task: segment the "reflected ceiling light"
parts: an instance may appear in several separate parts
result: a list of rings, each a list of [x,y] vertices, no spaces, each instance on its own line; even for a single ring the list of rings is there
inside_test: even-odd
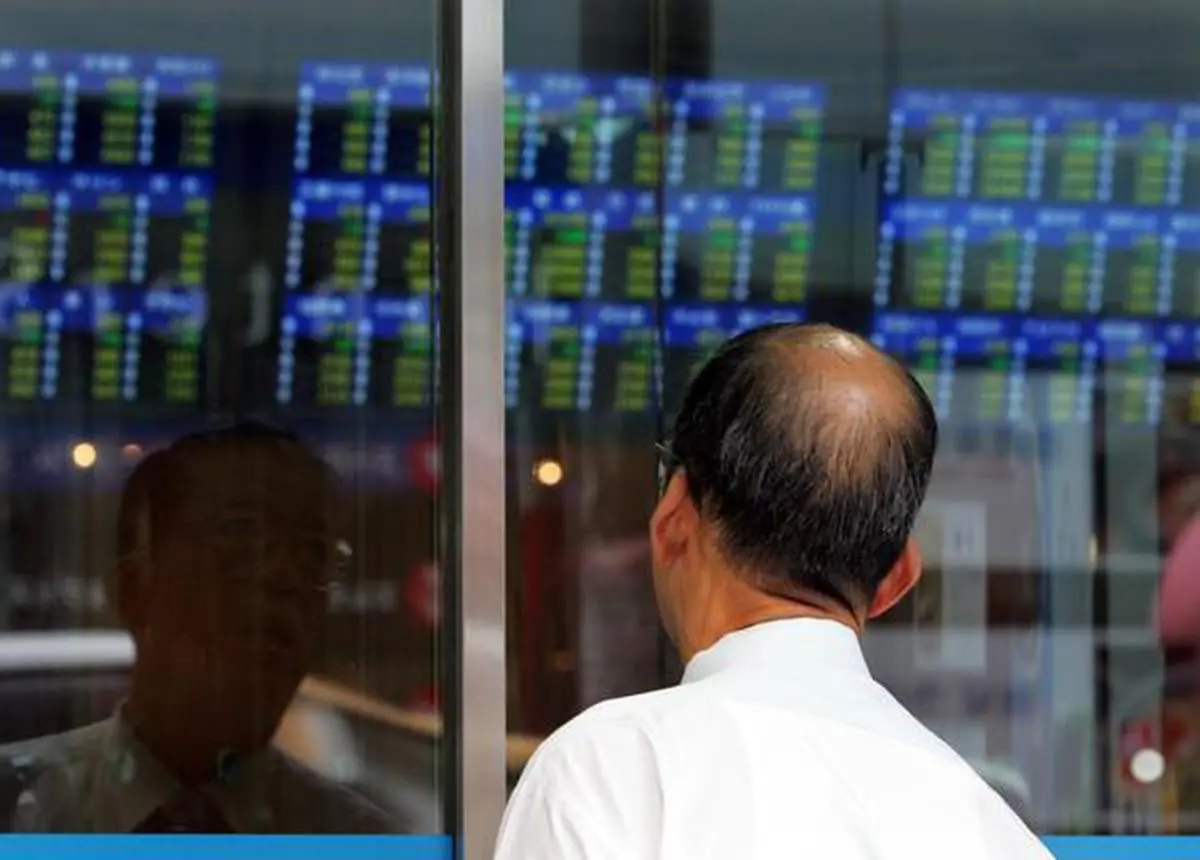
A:
[[[71,454],[71,458],[74,465],[80,469],[88,469],[95,465],[98,456],[97,451],[94,445],[88,442],[79,442],[73,448]]]
[[[131,461],[139,459],[143,455],[143,450],[141,446],[135,443],[129,443],[122,447],[122,454],[125,459]]]
[[[535,466],[533,472],[535,480],[544,486],[551,487],[556,486],[561,483],[564,477],[564,471],[562,465],[558,462],[550,459],[546,459],[538,462]]]
[[[1163,755],[1159,750],[1151,748],[1143,748],[1134,753],[1130,760],[1130,772],[1134,779],[1143,784],[1151,784],[1159,781],[1165,774],[1166,763]]]

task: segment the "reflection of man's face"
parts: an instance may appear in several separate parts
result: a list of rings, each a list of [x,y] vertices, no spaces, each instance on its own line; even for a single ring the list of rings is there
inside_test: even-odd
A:
[[[329,486],[323,475],[302,465],[233,456],[207,464],[206,475],[196,477],[198,490],[181,492],[169,526],[156,535],[144,603],[144,635],[138,649],[156,664],[187,679],[181,692],[197,711],[220,723],[237,738],[255,744],[270,736],[321,645],[335,542]]]

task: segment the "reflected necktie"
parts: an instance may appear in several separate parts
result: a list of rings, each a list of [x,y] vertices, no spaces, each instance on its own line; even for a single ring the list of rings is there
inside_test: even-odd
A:
[[[210,800],[198,791],[178,794],[154,812],[131,832],[138,833],[191,833],[214,834],[235,832]]]

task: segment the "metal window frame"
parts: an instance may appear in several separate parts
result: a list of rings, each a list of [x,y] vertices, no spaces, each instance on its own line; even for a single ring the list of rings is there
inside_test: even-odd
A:
[[[455,856],[467,860],[490,860],[507,796],[506,784],[505,467],[504,146],[504,0],[438,0],[439,62],[435,72],[434,130],[438,139],[434,202],[439,318],[439,389],[436,417],[441,450],[439,506],[444,601],[442,654],[444,828],[455,840]]]

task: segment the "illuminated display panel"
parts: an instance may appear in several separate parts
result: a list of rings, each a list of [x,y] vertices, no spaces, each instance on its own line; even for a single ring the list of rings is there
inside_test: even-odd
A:
[[[60,126],[63,113],[63,79],[59,70],[49,68],[46,56],[41,54],[36,63],[32,54],[9,50],[0,51],[0,165],[6,167],[49,166],[58,159]]]
[[[50,272],[53,280],[75,285],[149,284],[160,288],[172,286],[203,288],[207,269],[210,223],[211,191],[206,178],[186,176],[74,172],[55,195],[54,224]]]
[[[979,203],[927,201],[889,203],[881,226],[875,297],[877,307],[1002,312],[1020,311],[1038,314],[1110,314],[1123,317],[1158,317],[1170,314],[1194,315],[1197,267],[1190,222],[1137,210],[1096,210],[1041,207],[1031,204],[1000,206]]]
[[[195,405],[201,395],[204,382],[203,339],[207,316],[207,298],[204,289],[180,285],[169,285],[160,280],[148,290],[127,290],[117,297],[117,310],[125,322],[126,332],[123,355],[122,396],[125,400],[183,406]]]
[[[58,161],[81,168],[136,167],[169,170],[206,170],[212,167],[215,141],[216,67],[210,60],[179,57],[138,57],[115,54],[49,55],[49,69],[62,71],[62,108]]]
[[[665,93],[669,123],[667,177],[669,186],[701,190],[758,190],[766,192],[807,193],[815,189],[823,114],[823,91],[820,87],[803,85],[684,80],[667,80]]]
[[[92,289],[66,288],[56,289],[8,287],[3,297],[2,322],[5,342],[4,395],[9,403],[52,402],[75,404],[86,402],[106,403],[138,399],[139,352],[137,340],[127,336],[128,325],[138,326],[137,314],[127,312],[145,294],[100,288]],[[194,390],[188,403],[195,402]]]
[[[1033,243],[1031,281],[1029,309],[1038,314],[1086,314],[1100,311],[1103,285],[1100,275],[1103,261],[1091,218],[1084,210],[1047,208],[1037,212],[1034,222],[1027,231],[1028,240]]]
[[[1109,419],[1121,424],[1140,426],[1157,424],[1162,417],[1163,407],[1165,350],[1154,324],[1146,321],[1114,320],[1100,320],[1095,325],[1095,335],[1104,366],[1104,388]]]
[[[54,229],[54,187],[51,178],[39,172],[0,170],[0,284],[24,286],[41,284],[49,277],[51,248]]]
[[[429,295],[432,289],[432,250],[429,187],[424,184],[386,183],[374,194],[367,207],[367,238],[364,265],[367,284],[378,293],[390,295]]]
[[[366,310],[368,299],[363,292],[347,295],[289,295],[285,297],[285,306],[280,328],[280,351],[277,376],[277,401],[284,405],[296,404],[329,407],[364,405],[367,400],[370,378],[370,329]]]
[[[203,58],[129,56],[124,54],[0,51],[0,165],[15,167],[60,164],[87,169],[136,167],[165,170],[208,170],[213,165],[217,85],[215,63]]]
[[[1186,179],[1179,176],[1190,143],[1187,106],[1065,97],[961,92],[904,91],[896,95],[891,112],[886,190],[892,196],[902,193],[922,198],[968,198],[993,201],[1035,201],[1064,205],[1108,204],[1126,207],[1178,206]],[[914,163],[904,156],[913,155],[920,166],[918,176],[904,176],[905,167]]]
[[[513,266],[509,289],[512,294],[556,298],[579,298],[598,294],[602,278],[606,224],[603,200],[597,200],[577,190],[570,190],[560,194],[544,189],[508,194],[507,209],[514,214],[514,229],[512,233]]]
[[[1172,178],[1179,155],[1180,140],[1175,135],[1179,108],[1151,103],[1126,103],[1118,105],[1106,122],[1106,136],[1111,150],[1107,155],[1111,173],[1111,194],[1107,201],[1119,206],[1153,207],[1173,205]]]
[[[207,178],[192,175],[180,176],[159,174],[150,177],[146,185],[146,190],[138,199],[139,212],[143,215],[144,256],[139,265],[142,282],[155,289],[182,287],[202,291],[206,283],[209,259],[209,239],[211,228],[211,184]],[[135,235],[135,250],[139,243]]]
[[[408,180],[429,178],[432,161],[432,120],[430,112],[430,80],[429,69],[350,64],[311,63],[302,68],[298,99],[294,168],[297,174],[323,177],[376,175]]]
[[[47,363],[47,349],[50,341],[46,315],[56,309],[47,306],[46,297],[36,293],[33,289],[5,284],[0,290],[0,335],[3,345],[0,349],[0,381],[4,398],[8,401],[31,402],[53,393],[53,387],[44,393],[43,378]],[[57,379],[57,354],[54,355],[54,378]]]
[[[666,305],[661,323],[663,348],[662,371],[663,413],[669,416],[676,415],[682,405],[682,399],[691,380],[716,349],[728,338],[742,331],[771,323],[804,321],[803,309],[794,307],[765,308],[694,305]]]
[[[781,84],[761,88],[761,97],[751,100],[751,115],[761,116],[761,153],[758,158],[758,170],[752,187],[764,193],[811,193],[816,191],[820,141],[823,129],[823,91],[813,87]]]
[[[896,95],[890,116],[885,191],[890,196],[904,194],[916,197],[938,199],[969,196],[970,187],[969,167],[964,167],[970,150],[964,140],[965,119],[953,94],[905,92]],[[910,176],[908,155],[912,155],[920,164],[919,176]]]
[[[1196,373],[1200,365],[1200,325],[1185,323],[1169,323],[1163,326],[1160,337],[1165,380],[1164,401],[1164,418],[1174,424],[1200,425],[1200,373]]]
[[[287,295],[285,299],[276,387],[276,401],[284,406],[337,407],[360,407],[371,404],[394,408],[427,408],[431,401],[433,341],[430,325],[430,306],[426,299],[357,295]]]
[[[1169,281],[1170,308],[1169,313],[1172,317],[1200,321],[1200,215],[1175,215],[1170,218],[1169,230],[1163,240],[1164,258],[1163,269]]]
[[[141,177],[135,174],[88,172],[71,174],[67,186],[58,193],[57,223],[66,227],[56,232],[51,273],[55,280],[74,285],[114,285],[142,281],[144,276],[144,245],[135,243],[135,234],[142,239],[145,227],[144,210],[139,210]]]
[[[663,272],[662,295],[668,300],[687,302],[748,302],[752,304],[801,304],[807,297],[813,225],[812,205],[803,197],[777,198],[718,195],[681,195],[669,197],[662,257]]]
[[[655,131],[656,92],[651,80],[631,77],[512,72],[505,76],[508,95],[506,115],[506,168],[509,179],[546,186],[578,186],[601,185],[623,188],[647,188],[659,185],[662,175],[661,140]]]
[[[590,411],[592,405],[595,361],[595,342],[585,339],[583,306],[576,302],[520,302],[511,309],[508,325],[508,396],[510,404],[515,406],[517,401],[536,404],[537,409],[548,412]]]
[[[1074,319],[1053,319],[1019,318],[1012,323],[1020,340],[1019,347],[1024,353],[1026,384],[1033,417],[1039,422],[1054,425],[1074,424],[1086,426],[1092,423],[1099,352],[1099,347],[1093,336],[1091,322]]]
[[[185,407],[196,403],[202,384],[202,344],[207,311],[206,286],[211,189],[206,178],[187,176],[75,172],[59,195],[52,273],[71,288],[78,288],[93,325],[73,324],[62,336],[64,361],[70,358],[78,372],[91,374],[91,402],[127,401]]]
[[[905,202],[891,205],[881,225],[877,261],[877,273],[875,287],[875,304],[880,307],[889,306],[934,310],[957,306],[957,293],[961,288],[961,250],[952,258],[954,228],[949,222],[947,207],[942,204]]]
[[[13,381],[7,389],[9,403],[40,401],[108,403],[131,402],[187,407],[194,405],[201,392],[210,195],[206,178],[160,174],[73,171],[57,177],[27,172],[0,172],[0,223],[5,231],[4,281],[13,313],[6,322],[12,341],[8,371]]]
[[[928,392],[940,416],[972,424],[1006,424],[1031,420],[1043,425],[1090,424],[1096,395],[1102,390],[1108,419],[1128,426],[1154,426],[1167,417],[1194,423],[1200,419],[1200,384],[1193,381],[1200,353],[1200,331],[1195,324],[1128,320],[1040,319],[1014,315],[979,315],[885,311],[876,317],[873,336],[875,344],[904,361]]]
[[[1169,202],[1187,211],[1200,211],[1200,104],[1191,103],[1182,106],[1173,129],[1173,142],[1175,149],[1175,159],[1171,170],[1168,191]]]
[[[508,339],[507,403],[512,409],[535,391],[539,408],[551,412],[594,410],[608,414],[647,415],[654,409],[655,354],[657,342],[656,316],[651,305],[598,302],[575,303],[576,302],[517,301],[510,312]]]
[[[1112,192],[1111,171],[1114,146],[1112,126],[1105,123],[1104,118],[1094,103],[1077,99],[1056,99],[1044,119],[1044,148],[1041,198],[1049,202],[1067,204],[1080,204],[1109,201]]]
[[[285,270],[285,283],[288,290],[309,293],[347,292],[367,287],[365,267],[367,244],[367,190],[363,184],[349,181],[299,180],[295,185],[290,213]]]
[[[816,186],[823,119],[823,89],[811,85],[670,80],[660,86],[650,78],[515,71],[506,75],[505,139],[506,178],[543,187],[607,186],[624,189],[657,188],[662,182],[695,190],[757,190],[769,193],[811,193]],[[375,175],[399,179],[428,179],[431,160],[430,76],[427,69],[355,64],[310,63],[301,72],[294,167],[298,175],[331,178]]]
[[[940,416],[975,424],[1005,424],[1030,420],[1045,424],[1074,424],[1091,422],[1099,350],[1082,323],[1074,321],[1047,321],[1010,316],[885,312],[875,320],[873,339],[878,346],[904,361],[928,392]]]
[[[1123,316],[1153,316],[1167,313],[1170,305],[1169,282],[1164,275],[1160,218],[1150,213],[1110,211],[1101,215],[1097,242],[1103,250],[1103,312]]]
[[[434,346],[430,317],[430,306],[427,300],[416,299],[378,298],[371,306],[370,324],[372,336],[370,358],[370,384],[369,401],[400,408],[429,408],[432,403]]]
[[[4,336],[7,342],[4,396],[11,402],[111,403],[130,402],[193,406],[200,394],[203,374],[201,345],[206,317],[205,292],[183,288],[157,288],[149,291],[109,287],[49,289],[9,287],[4,288]]]
[[[886,314],[876,321],[874,343],[909,364],[918,380],[925,387],[941,418],[952,417],[970,423],[995,424],[1020,420],[1026,406],[1023,389],[1024,353],[1016,348],[1004,318],[979,316]]]
[[[133,403],[194,408],[203,386],[202,343],[205,325],[217,85],[215,63],[201,58],[42,51],[0,51],[0,282],[5,292],[5,403],[119,404]]]
[[[509,324],[509,402],[551,412],[647,413],[654,386],[658,298],[687,307],[713,301],[727,333],[740,327],[726,306],[746,302],[761,314],[797,318],[807,297],[823,99],[820,88],[780,84],[657,84],[649,78],[520,72],[506,75],[506,284],[513,299]],[[427,71],[360,65],[310,64],[301,73],[292,199],[283,273],[287,292],[282,313],[276,399],[284,407],[416,407],[427,403],[429,344],[427,298],[432,286],[428,169],[396,171],[394,114],[398,109],[414,118],[407,140],[428,151],[429,76]],[[703,139],[692,149],[693,132],[714,124],[740,135],[738,176],[721,194],[705,166]],[[698,283],[692,249],[699,249],[711,271],[721,255],[721,277]],[[700,185],[707,193],[673,192],[663,201],[657,189],[669,182]],[[664,172],[664,152],[677,168],[674,180]],[[688,354],[694,354],[705,337],[694,336]]]
[[[429,187],[405,183],[316,180],[298,180],[295,185],[291,207],[285,266],[285,284],[288,290],[320,294],[369,290],[392,295],[429,294],[431,287],[431,249]]]
[[[508,284],[511,295],[553,298],[603,298],[617,300],[653,301],[658,280],[658,245],[661,227],[657,200],[653,193],[577,189],[557,190],[516,186],[507,191],[508,228],[506,232],[508,259]]]

